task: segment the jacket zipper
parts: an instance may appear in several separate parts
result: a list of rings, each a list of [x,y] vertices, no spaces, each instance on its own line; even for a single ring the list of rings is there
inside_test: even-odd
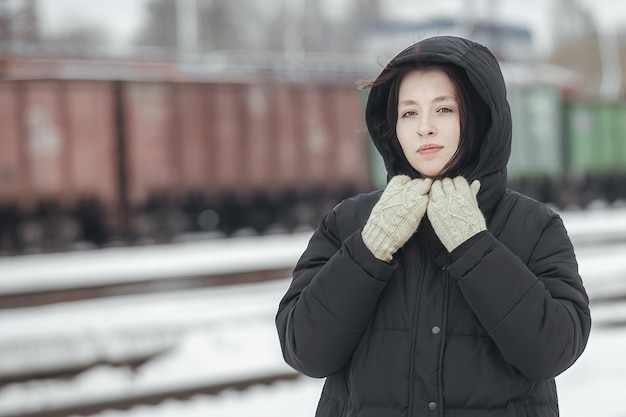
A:
[[[426,270],[426,252],[425,248],[421,248],[422,256],[421,258],[422,264],[420,269],[419,282],[415,299],[416,301],[414,308],[413,317],[411,325],[412,336],[410,354],[409,393],[409,399],[408,404],[409,408],[408,416],[413,417],[413,407],[414,397],[413,393],[414,389],[415,348],[417,341],[417,335],[418,317],[420,298],[424,281],[423,277],[425,276]],[[410,276],[410,274],[405,274],[405,276]]]
[[[443,314],[441,328],[441,336],[438,363],[438,397],[437,401],[438,405],[438,416],[443,416],[443,363],[444,349],[446,340],[448,308],[450,295],[450,279],[445,267],[442,270],[444,275],[443,279],[444,289],[444,299]]]

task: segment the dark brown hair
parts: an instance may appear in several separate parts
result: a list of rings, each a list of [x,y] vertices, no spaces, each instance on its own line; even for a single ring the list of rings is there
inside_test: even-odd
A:
[[[444,166],[438,176],[439,177],[460,175],[464,167],[477,161],[481,142],[490,124],[490,114],[489,110],[472,85],[466,73],[461,67],[449,63],[416,62],[395,67],[388,67],[384,73],[376,79],[359,83],[360,89],[369,89],[390,83],[386,107],[386,123],[381,131],[383,135],[382,140],[390,140],[393,148],[404,161],[406,158],[397,138],[396,130],[399,90],[401,82],[408,73],[415,70],[438,69],[444,72],[454,85],[457,92],[459,102],[460,124],[461,135],[458,149],[448,163]]]

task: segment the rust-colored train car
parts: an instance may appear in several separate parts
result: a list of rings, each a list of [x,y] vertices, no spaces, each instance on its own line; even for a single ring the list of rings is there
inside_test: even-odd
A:
[[[286,81],[273,78],[254,78],[240,82],[194,81],[24,80],[0,81],[0,248],[11,253],[30,247],[60,248],[81,241],[105,244],[112,241],[133,242],[143,238],[170,238],[180,232],[217,229],[228,235],[246,227],[262,232],[277,224],[290,229],[302,223],[315,224],[324,212],[343,197],[370,188],[365,129],[359,93],[352,81]]]
[[[0,83],[0,122],[2,127],[0,135],[0,194],[2,246],[11,249],[32,245],[58,246],[67,244],[81,238],[85,228],[98,228],[102,231],[113,226],[98,222],[113,221],[119,199],[117,177],[115,131],[113,113],[114,101],[111,83],[78,81],[35,80],[31,81],[6,81]],[[98,218],[91,224],[85,211],[90,211],[90,206],[104,212],[94,213]]]

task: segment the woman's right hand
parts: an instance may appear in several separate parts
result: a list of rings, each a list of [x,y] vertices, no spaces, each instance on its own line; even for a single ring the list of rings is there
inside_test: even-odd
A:
[[[363,241],[376,258],[387,262],[391,261],[394,253],[405,244],[418,228],[419,224],[427,209],[432,180],[419,178],[411,180],[407,175],[400,175],[392,178],[388,184],[380,199],[374,207],[362,231]]]
[[[427,209],[428,217],[435,232],[444,246],[451,252],[469,238],[486,229],[486,222],[477,202],[477,197],[480,187],[480,183],[477,179],[470,185],[464,177],[460,176],[453,179],[447,178],[435,181],[431,188],[429,204]]]

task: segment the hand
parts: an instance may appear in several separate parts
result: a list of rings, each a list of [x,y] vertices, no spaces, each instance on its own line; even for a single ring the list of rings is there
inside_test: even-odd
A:
[[[480,188],[480,182],[476,179],[470,186],[465,178],[460,176],[453,179],[445,178],[434,182],[430,190],[430,198],[427,210],[427,215],[435,232],[444,246],[451,252],[463,242],[481,231],[486,230],[486,223],[484,217],[479,208],[476,197]]]
[[[428,205],[428,193],[432,183],[431,179],[411,179],[405,175],[399,175],[391,179],[381,197],[374,207],[362,231],[363,242],[377,258],[388,262],[392,260],[392,256],[399,248],[403,246],[416,231]]]

